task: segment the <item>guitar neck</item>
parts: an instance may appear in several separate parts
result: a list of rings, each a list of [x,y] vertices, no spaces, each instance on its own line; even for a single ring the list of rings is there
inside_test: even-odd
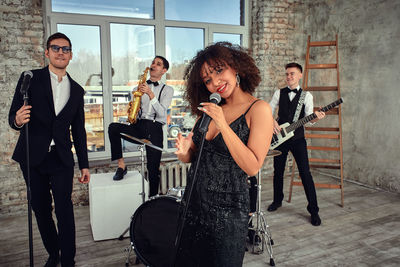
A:
[[[290,132],[295,130],[300,127],[318,117],[315,115],[317,114],[313,113],[293,123],[286,128],[286,132]],[[343,102],[342,98],[340,98],[340,99],[320,109],[319,111],[326,112]]]
[[[317,114],[313,113],[299,120],[294,123],[293,123],[286,128],[286,131],[289,132],[293,131],[309,122],[318,117],[315,115]]]

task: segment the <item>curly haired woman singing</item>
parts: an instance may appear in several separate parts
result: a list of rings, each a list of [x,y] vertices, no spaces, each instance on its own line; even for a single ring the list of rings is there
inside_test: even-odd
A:
[[[200,118],[204,113],[213,118],[205,135],[204,145],[200,154],[200,144],[203,137],[199,129],[200,119],[198,119],[191,133],[185,137],[180,134],[176,140],[176,156],[183,162],[196,162],[201,154],[197,174],[196,183],[193,184],[194,172],[194,163],[189,171],[186,190],[182,200],[182,207],[188,206],[175,266],[242,266],[245,249],[245,242],[248,229],[249,195],[247,177],[255,175],[261,168],[270,146],[273,128],[273,119],[269,104],[251,95],[261,80],[259,70],[251,56],[242,48],[226,42],[221,42],[209,46],[198,52],[185,71],[186,91],[184,97],[189,102],[192,113]],[[223,98],[220,105],[209,102],[209,96],[213,93],[217,93]],[[188,190],[193,187],[190,200]]]

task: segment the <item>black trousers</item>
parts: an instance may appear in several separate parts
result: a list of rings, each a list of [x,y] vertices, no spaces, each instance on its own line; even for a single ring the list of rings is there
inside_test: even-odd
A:
[[[61,262],[62,266],[74,264],[74,259],[76,251],[75,240],[75,228],[73,208],[71,199],[74,171],[73,166],[67,167],[63,165],[57,154],[55,147],[47,154],[43,162],[39,165],[34,167],[30,167],[30,177],[31,199],[32,209],[35,215],[39,231],[45,248],[50,255],[57,255],[61,249]],[[52,216],[52,197],[54,200],[55,212],[57,220],[57,229]],[[26,182],[27,180],[27,169],[24,164],[20,164]]]
[[[151,120],[138,120],[135,124],[129,125],[118,123],[111,123],[108,128],[108,132],[111,145],[111,160],[116,160],[122,158],[122,149],[121,138],[131,142],[132,140],[121,135],[121,133],[124,133],[140,139],[148,139],[154,145],[163,148],[163,137],[162,124],[158,122],[154,122]],[[158,194],[159,190],[160,176],[159,169],[162,152],[158,150],[146,146],[147,167],[149,175],[150,190],[149,195],[150,197]]]
[[[289,140],[278,147],[277,149],[283,153],[281,155],[274,157],[274,175],[273,179],[274,195],[273,201],[276,203],[281,203],[284,197],[283,190],[283,181],[284,171],[286,163],[288,152],[291,151],[296,161],[305,192],[308,202],[307,210],[308,210],[310,214],[317,214],[319,210],[317,200],[314,182],[309,168],[309,163],[307,151],[307,144],[305,138],[301,138],[296,140]]]

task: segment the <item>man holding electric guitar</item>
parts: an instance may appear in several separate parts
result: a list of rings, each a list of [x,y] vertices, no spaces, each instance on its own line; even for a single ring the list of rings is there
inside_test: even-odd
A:
[[[278,117],[274,122],[274,136],[272,141],[271,148],[281,151],[281,155],[274,157],[274,176],[273,180],[274,194],[273,202],[269,206],[267,210],[271,212],[277,210],[282,204],[283,196],[283,178],[288,152],[291,151],[296,161],[301,179],[303,184],[308,203],[307,209],[311,215],[311,225],[318,226],[322,223],[318,213],[319,211],[315,187],[312,176],[309,169],[309,162],[307,152],[307,144],[304,135],[304,127],[293,128],[292,131],[287,131],[290,126],[303,118],[307,118],[307,122],[313,123],[325,117],[325,112],[321,110],[313,113],[313,98],[310,92],[301,90],[299,83],[302,77],[302,66],[296,63],[290,63],[285,66],[286,72],[286,81],[288,86],[275,92],[270,103],[272,114],[279,105]],[[288,128],[281,124],[290,125]]]

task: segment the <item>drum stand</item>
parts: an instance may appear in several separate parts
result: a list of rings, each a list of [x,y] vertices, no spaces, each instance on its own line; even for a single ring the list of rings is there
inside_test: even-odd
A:
[[[144,167],[144,149],[145,145],[144,144],[142,145],[138,145],[138,149],[141,153],[141,165],[142,185],[142,192],[139,194],[142,195],[142,203],[146,202],[145,201],[145,187],[144,182],[145,178]],[[133,250],[133,244],[131,241],[129,246],[125,248],[124,252],[127,252],[125,266],[129,266],[129,262],[130,256]],[[122,240],[124,235],[127,233],[130,228],[130,225],[129,225],[124,232],[120,235],[119,240]],[[135,265],[139,263],[139,260],[137,256],[136,257]],[[132,217],[131,220],[132,222]]]
[[[273,257],[273,252],[272,245],[274,244],[270,230],[266,220],[262,211],[261,210],[261,178],[260,171],[257,175],[257,201],[256,210],[251,216],[248,223],[249,225],[249,230],[255,231],[252,240],[250,240],[251,250],[252,254],[259,254],[263,253],[265,246],[267,249],[268,253],[270,257],[270,265],[275,267],[275,263]]]
[[[144,160],[144,149],[146,145],[152,148],[162,151],[164,151],[163,149],[152,144],[147,140],[141,139],[131,136],[127,134],[122,133],[120,134],[132,140],[133,143],[138,144],[138,149],[141,153],[141,164],[142,186],[142,192],[139,194],[142,195],[142,205],[145,201],[145,186],[144,179],[145,181]],[[129,266],[129,260],[132,250],[134,249],[132,241],[131,241],[129,246],[124,250],[127,254],[126,259],[125,266]],[[129,231],[130,227],[130,225],[128,225],[128,226],[124,232],[119,236],[119,240],[123,240],[125,234]],[[139,263],[139,259],[140,258],[136,257],[135,265]],[[133,215],[132,215],[131,220],[132,222],[133,216]]]
[[[145,180],[144,171],[144,145],[138,145],[138,149],[141,153],[141,166],[142,184],[142,192],[138,194],[141,195],[142,195],[142,203],[146,202],[145,201],[145,191],[144,178]],[[118,239],[121,240],[123,240],[124,236],[128,231],[130,227],[129,225],[119,237]]]

